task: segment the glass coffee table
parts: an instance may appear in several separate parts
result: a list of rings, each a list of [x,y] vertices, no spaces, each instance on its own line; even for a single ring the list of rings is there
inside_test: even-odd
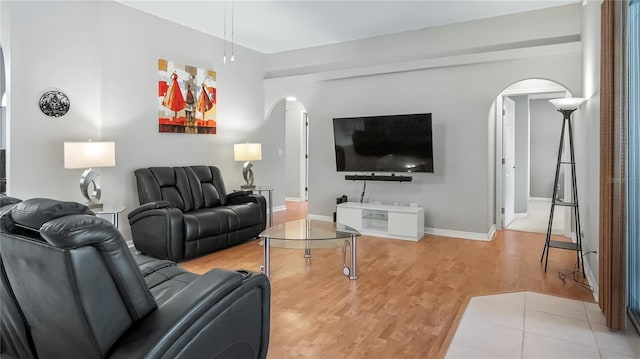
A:
[[[265,229],[259,236],[262,240],[264,255],[264,263],[259,269],[269,277],[270,275],[270,251],[271,247],[296,249],[304,249],[304,258],[311,258],[311,249],[324,249],[342,247],[343,257],[343,274],[347,276],[352,280],[357,279],[357,247],[356,238],[361,235],[358,231],[348,226],[331,222],[305,219],[290,221]],[[346,247],[350,247],[350,265],[347,267],[346,258]]]

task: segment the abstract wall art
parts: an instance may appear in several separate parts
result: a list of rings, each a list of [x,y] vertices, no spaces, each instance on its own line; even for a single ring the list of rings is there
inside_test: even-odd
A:
[[[159,132],[205,134],[216,134],[216,107],[217,101],[216,72],[212,70],[207,70],[193,66],[179,64],[163,59],[158,59],[158,114]]]

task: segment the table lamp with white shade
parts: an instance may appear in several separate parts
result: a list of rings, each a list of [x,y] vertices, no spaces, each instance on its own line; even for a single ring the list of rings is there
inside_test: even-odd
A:
[[[252,169],[253,165],[250,161],[262,160],[261,143],[250,143],[246,143],[234,144],[234,161],[245,161],[242,173],[246,184],[240,186],[243,189],[255,189],[254,180],[254,175]]]
[[[87,142],[64,142],[64,168],[71,169],[86,168],[81,177],[80,182],[80,189],[83,196],[87,201],[87,206],[92,209],[102,209],[103,205],[100,201],[101,193],[101,189],[97,180],[99,173],[92,169],[95,167],[111,167],[115,166],[115,142],[95,142],[89,141]],[[94,186],[91,191],[90,186]]]

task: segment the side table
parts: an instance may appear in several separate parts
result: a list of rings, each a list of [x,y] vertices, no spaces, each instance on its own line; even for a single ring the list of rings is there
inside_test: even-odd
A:
[[[118,224],[118,220],[119,214],[125,211],[126,207],[123,205],[113,205],[105,204],[102,209],[91,209],[97,216],[104,215],[108,215],[112,217],[112,222],[116,228],[119,228]]]

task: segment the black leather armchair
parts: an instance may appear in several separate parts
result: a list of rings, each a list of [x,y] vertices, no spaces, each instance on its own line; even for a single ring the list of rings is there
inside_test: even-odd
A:
[[[266,228],[266,202],[263,196],[242,192],[227,194],[220,170],[212,166],[191,166],[187,167],[154,167],[135,170],[140,207],[129,213],[128,217],[131,228],[133,241],[137,249],[154,257],[177,261],[198,256],[254,239]]]
[[[263,274],[215,269],[201,276],[183,271],[172,262],[156,260],[145,256],[134,258],[120,234],[109,222],[94,216],[86,206],[75,203],[33,198],[17,204],[5,201],[0,209],[2,309],[1,356],[27,358],[266,358],[269,334],[270,287],[268,279]]]

